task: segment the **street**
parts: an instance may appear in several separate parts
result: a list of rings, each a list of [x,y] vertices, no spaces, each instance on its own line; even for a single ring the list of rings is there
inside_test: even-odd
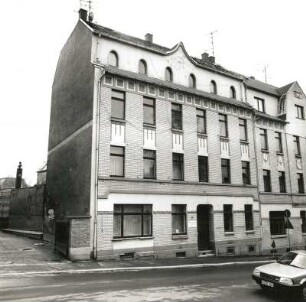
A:
[[[225,301],[229,302],[246,301],[252,302],[259,301],[263,302],[282,301],[295,302],[293,297],[281,297],[272,293],[265,292],[251,280],[251,275],[254,265],[232,266],[184,269],[155,270],[113,273],[54,274],[44,275],[7,276],[0,278],[0,301],[98,301],[117,302],[164,301]]]

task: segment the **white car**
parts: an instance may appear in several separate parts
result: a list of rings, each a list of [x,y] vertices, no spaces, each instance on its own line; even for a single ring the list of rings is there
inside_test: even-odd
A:
[[[263,265],[255,268],[253,272],[252,277],[262,288],[292,292],[293,292],[299,295],[303,295],[306,294],[306,251],[302,250],[295,251],[291,251],[285,254],[274,263]]]

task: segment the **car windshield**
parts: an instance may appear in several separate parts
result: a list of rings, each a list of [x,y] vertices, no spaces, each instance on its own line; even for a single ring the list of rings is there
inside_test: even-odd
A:
[[[288,252],[279,259],[278,262],[282,264],[287,265],[294,266],[299,268],[306,269],[306,255],[292,252]]]

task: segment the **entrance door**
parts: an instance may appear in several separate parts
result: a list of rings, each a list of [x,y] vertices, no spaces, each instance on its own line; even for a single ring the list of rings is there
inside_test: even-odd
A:
[[[198,250],[200,251],[209,250],[211,249],[210,240],[210,212],[213,206],[209,205],[198,205],[197,210],[197,218],[198,238]]]

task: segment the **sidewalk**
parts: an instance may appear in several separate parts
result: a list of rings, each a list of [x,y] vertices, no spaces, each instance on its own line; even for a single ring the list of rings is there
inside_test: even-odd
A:
[[[64,258],[59,254],[54,252],[50,244],[37,240],[0,232],[0,277],[22,275],[29,275],[38,274],[42,275],[49,274],[62,274],[100,272],[116,272],[160,269],[171,269],[209,267],[215,266],[253,264],[258,265],[274,261],[271,256],[235,257],[234,256],[222,257],[209,256],[193,258],[150,259],[136,259],[116,261],[92,261],[72,262]]]

